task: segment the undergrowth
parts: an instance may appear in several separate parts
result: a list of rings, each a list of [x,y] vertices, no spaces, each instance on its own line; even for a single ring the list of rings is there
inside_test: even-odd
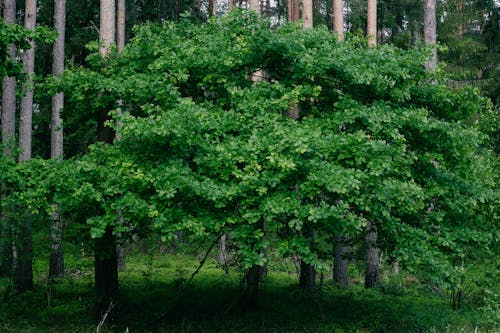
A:
[[[490,316],[498,310],[497,304],[485,302],[482,306],[467,303],[458,311],[450,310],[447,295],[427,290],[408,278],[386,278],[377,290],[365,290],[362,285],[356,283],[348,288],[340,288],[327,278],[315,293],[309,294],[297,289],[297,275],[289,271],[270,270],[263,284],[259,310],[245,311],[241,308],[240,285],[243,274],[235,269],[226,273],[218,267],[215,260],[209,260],[186,290],[182,286],[199,264],[195,256],[166,254],[153,256],[136,254],[127,258],[127,269],[120,273],[120,290],[113,302],[115,306],[106,321],[101,332],[189,332],[332,332],[336,333],[419,332],[498,332],[498,322]],[[66,257],[67,272],[66,277],[58,280],[51,286],[47,285],[45,268],[46,260],[39,260],[35,263],[36,279],[35,291],[22,295],[14,294],[6,279],[0,280],[1,301],[0,306],[0,332],[93,332],[103,315],[96,310],[96,296],[93,291],[92,258]]]

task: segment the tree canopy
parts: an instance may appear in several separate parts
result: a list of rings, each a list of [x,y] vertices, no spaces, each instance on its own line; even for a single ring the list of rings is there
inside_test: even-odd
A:
[[[64,113],[66,126],[90,142],[95,138],[96,113],[104,108],[113,116],[107,123],[120,137],[112,145],[92,144],[88,153],[59,163],[37,160],[5,168],[0,177],[11,187],[11,198],[26,203],[35,214],[49,214],[56,203],[61,214],[72,217],[80,237],[99,238],[110,228],[124,237],[155,232],[170,240],[179,232],[215,239],[229,231],[236,245],[239,263],[244,267],[266,264],[262,249],[278,257],[297,253],[307,262],[322,268],[324,242],[340,232],[354,241],[362,237],[367,220],[378,225],[380,247],[408,269],[443,284],[451,283],[461,262],[492,252],[498,241],[498,216],[497,163],[487,131],[496,117],[491,102],[472,88],[453,89],[446,87],[440,74],[425,71],[426,51],[400,49],[387,45],[367,49],[363,40],[353,37],[341,44],[327,29],[305,29],[293,24],[272,30],[253,13],[234,11],[223,17],[213,18],[205,25],[193,24],[189,16],[178,23],[147,24],[136,27],[135,36],[121,53],[102,59],[95,48],[88,60],[92,68],[75,67],[47,84],[47,90],[64,90],[68,100]],[[302,231],[305,225],[312,225],[318,235],[312,247]],[[300,109],[299,120],[287,117],[292,107]],[[254,83],[249,76],[262,72],[262,79]]]

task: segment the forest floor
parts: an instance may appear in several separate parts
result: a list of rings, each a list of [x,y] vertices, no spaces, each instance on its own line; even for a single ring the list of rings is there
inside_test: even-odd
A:
[[[354,278],[350,287],[341,289],[325,278],[320,289],[312,294],[301,291],[297,286],[297,276],[294,265],[283,267],[271,267],[263,284],[259,310],[243,311],[241,305],[241,290],[242,272],[232,268],[228,274],[216,265],[215,260],[209,260],[194,278],[189,288],[183,287],[200,262],[193,256],[167,254],[151,256],[137,254],[127,257],[127,269],[120,273],[120,290],[113,302],[113,307],[101,328],[101,332],[341,332],[371,333],[382,332],[455,332],[466,333],[499,332],[499,323],[492,321],[491,315],[484,312],[472,297],[466,298],[461,310],[451,311],[447,294],[433,291],[411,278],[386,279],[378,289],[364,290],[361,279]],[[6,278],[0,281],[0,332],[95,332],[102,315],[96,309],[96,299],[93,289],[93,258],[79,258],[66,256],[67,275],[48,287],[46,276],[47,260],[36,260],[34,268],[36,278],[34,291],[23,295],[14,294]]]

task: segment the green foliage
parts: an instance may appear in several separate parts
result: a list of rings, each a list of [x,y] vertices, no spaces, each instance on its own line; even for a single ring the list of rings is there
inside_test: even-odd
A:
[[[9,76],[18,76],[22,77],[23,74],[22,67],[15,59],[11,59],[8,53],[8,49],[9,45],[15,45],[17,48],[26,50],[26,49],[30,48],[29,39],[33,39],[39,42],[52,43],[55,39],[55,33],[46,27],[42,26],[37,27],[34,31],[27,30],[22,26],[15,24],[9,24],[4,22],[3,18],[0,18],[0,58],[1,62],[0,69],[0,77]]]
[[[302,231],[305,225],[314,227],[320,241],[340,232],[354,239],[361,239],[368,219],[378,225],[380,247],[407,268],[442,286],[458,285],[460,263],[493,254],[492,244],[498,242],[498,199],[496,161],[491,154],[491,142],[483,130],[489,123],[469,121],[475,115],[492,114],[492,105],[474,89],[446,89],[439,74],[428,74],[424,68],[426,54],[419,51],[405,51],[389,46],[366,48],[355,39],[339,44],[327,29],[305,29],[293,24],[272,31],[252,13],[234,11],[225,17],[212,19],[204,26],[193,25],[188,18],[177,24],[169,22],[139,26],[124,52],[102,59],[96,54],[89,57],[90,68],[72,68],[62,77],[51,82],[49,88],[66,92],[69,107],[64,114],[66,124],[78,124],[84,118],[91,132],[100,110],[109,110],[112,118],[108,123],[120,136],[112,145],[93,145],[85,156],[55,164],[34,161],[18,170],[29,174],[32,183],[16,180],[23,192],[11,196],[32,205],[34,212],[46,212],[56,202],[62,214],[81,222],[87,238],[100,238],[108,227],[123,235],[160,233],[164,239],[174,239],[179,231],[209,240],[230,232],[240,266],[263,265],[267,260],[262,250],[271,250],[284,256],[296,254],[320,268],[321,246],[310,247]],[[286,116],[292,107],[301,110],[297,121]],[[257,75],[263,76],[255,83],[250,78]]]

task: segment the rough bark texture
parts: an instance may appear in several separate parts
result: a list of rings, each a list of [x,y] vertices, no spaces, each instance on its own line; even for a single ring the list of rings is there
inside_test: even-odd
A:
[[[60,277],[64,276],[64,255],[62,247],[62,235],[63,223],[58,213],[58,207],[54,207],[55,212],[51,217],[51,251],[49,263],[49,278]],[[60,75],[64,70],[64,56],[65,34],[66,10],[66,0],[55,0],[54,5],[54,25],[55,29],[59,34],[53,46],[53,62],[52,69],[54,75]],[[51,158],[56,159],[63,159],[63,129],[61,115],[61,111],[64,106],[64,93],[57,93],[52,99],[51,136]]]
[[[64,69],[64,57],[65,33],[66,11],[66,0],[56,0],[54,3],[54,27],[58,34],[58,36],[53,46],[53,62],[52,69],[54,76],[63,73]],[[63,93],[57,93],[52,99],[51,139],[51,158],[61,159],[63,154],[63,132],[61,114],[60,115],[61,110],[64,106],[64,97]]]
[[[13,77],[4,77],[2,81],[2,98],[1,123],[2,143],[8,143],[13,144],[15,133],[16,89],[16,79]],[[12,273],[13,256],[12,255],[12,235],[7,215],[3,210],[0,216],[0,277],[10,277]],[[16,4],[15,0],[4,0],[2,8],[4,21],[7,23],[15,23],[16,19]],[[14,45],[10,45],[7,50],[10,57],[14,58],[16,54],[16,49]],[[12,157],[10,146],[4,145],[3,155]],[[1,192],[2,197],[6,190],[5,186],[2,185]]]
[[[366,231],[366,260],[365,283],[365,288],[372,288],[378,285],[379,279],[379,261],[380,251],[377,245],[378,232],[375,224],[371,222],[367,222]]]
[[[436,0],[424,0],[423,4],[424,26],[424,40],[426,44],[432,45],[433,49],[431,56],[426,66],[429,69],[434,69],[437,65],[437,60],[436,37]]]
[[[19,145],[20,151],[19,162],[31,159],[32,127],[33,103],[33,81],[35,54],[35,44],[34,40],[30,40],[30,49],[24,51],[23,58],[23,69],[27,76],[27,79],[25,83],[24,95],[21,100],[20,120],[19,131]],[[26,0],[25,17],[25,28],[29,30],[34,30],[36,23],[36,15],[37,7],[36,0]]]
[[[125,46],[125,30],[126,24],[125,26],[126,20],[126,5],[125,0],[117,0],[117,47],[119,52],[122,52]]]
[[[94,245],[95,267],[95,287],[102,300],[106,299],[114,294],[118,287],[118,270],[117,261],[116,238],[111,229],[107,228],[105,235],[100,239],[96,239]],[[115,0],[101,0],[100,3],[100,53],[103,57],[107,57],[111,45],[115,44],[115,23],[116,13]],[[114,134],[111,128],[104,126],[105,121],[109,119],[106,109],[99,110],[97,122],[97,141],[103,142],[111,144],[114,138]]]
[[[115,44],[115,35],[116,31],[115,26],[116,11],[115,0],[100,0],[100,27],[99,36],[101,44],[100,45],[100,53],[103,57],[107,57],[111,45]]]
[[[289,0],[288,3],[288,21],[291,22],[295,22],[299,20],[300,16],[300,12],[299,1],[297,0]]]
[[[2,125],[1,129],[2,133],[2,142],[6,143],[13,139],[15,132],[15,122],[16,100],[15,90],[16,86],[16,79],[13,77],[3,77],[2,105],[1,120]],[[16,22],[16,0],[5,0],[3,4],[3,17],[5,22],[12,24]],[[10,45],[7,50],[9,57],[14,59],[16,55],[16,48],[14,45]],[[11,151],[10,147],[6,146],[5,145],[3,154],[10,157]]]
[[[49,278],[58,278],[64,276],[64,257],[62,247],[62,242],[63,222],[58,213],[56,207],[56,211],[52,214],[51,219],[51,232],[50,236],[51,240],[51,250],[49,264]]]
[[[348,261],[346,257],[347,252],[348,252],[345,239],[340,236],[335,237],[334,254],[334,264],[333,279],[340,285],[345,286],[349,286],[348,265]]]
[[[377,43],[377,38],[376,40],[377,32],[377,1],[375,0],[368,0],[367,9],[367,30],[368,46],[375,46]]]
[[[333,0],[333,29],[334,33],[336,33],[339,41],[343,41],[344,39],[344,25],[343,4],[343,0]]]
[[[35,42],[30,40],[31,48],[25,51],[23,57],[23,69],[27,76],[25,84],[24,95],[21,101],[20,121],[19,130],[19,143],[20,151],[19,162],[25,161],[31,159],[32,125],[33,103],[33,83],[35,48]],[[32,233],[31,216],[27,212],[25,217],[16,227],[17,227],[14,245],[17,252],[14,260],[13,281],[15,289],[19,291],[24,291],[33,289],[32,252]],[[25,20],[24,24],[26,29],[33,30],[36,24],[36,15],[37,5],[36,0],[27,0],[25,7]]]
[[[125,0],[117,0],[117,47],[120,54],[124,49],[125,45],[126,9],[126,5]],[[125,245],[120,241],[117,245],[116,252],[117,250],[117,269],[120,271],[124,271],[126,267],[125,260],[126,254],[126,250]],[[118,121],[117,125],[118,129],[115,135],[115,140],[120,140],[121,138],[118,130],[122,127],[122,123]],[[118,213],[119,219],[121,224],[125,223],[123,216],[121,212]],[[119,112],[121,116],[121,111],[123,104],[123,100],[118,100],[117,103],[120,107]],[[118,235],[118,239],[122,239],[121,235]]]
[[[302,289],[307,290],[313,290],[316,285],[316,271],[314,266],[301,260],[300,265],[300,270],[299,285]],[[314,246],[314,231],[313,227],[308,224],[304,226],[305,236],[309,241],[312,250]]]
[[[303,0],[302,2],[303,6],[302,11],[302,16],[303,24],[304,28],[312,28],[313,26],[313,1],[311,0]]]
[[[228,12],[232,10],[234,8],[234,4],[233,0],[228,0]]]

